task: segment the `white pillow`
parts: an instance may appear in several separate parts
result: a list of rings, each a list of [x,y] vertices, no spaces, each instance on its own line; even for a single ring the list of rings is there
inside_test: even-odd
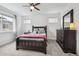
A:
[[[36,31],[31,32],[34,34],[36,34]]]

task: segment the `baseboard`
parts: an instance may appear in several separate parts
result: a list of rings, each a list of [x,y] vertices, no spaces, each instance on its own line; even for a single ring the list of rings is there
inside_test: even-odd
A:
[[[2,45],[0,45],[0,47],[6,46],[7,45],[15,41],[16,40],[12,40],[12,41],[6,43]]]
[[[46,39],[48,40],[52,40],[56,41],[56,39]]]
[[[55,41],[57,40],[48,39],[47,41],[50,42]]]

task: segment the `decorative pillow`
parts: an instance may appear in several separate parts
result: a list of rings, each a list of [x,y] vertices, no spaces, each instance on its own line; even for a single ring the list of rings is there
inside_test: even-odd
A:
[[[45,33],[45,30],[42,28],[41,29],[40,28],[38,32],[40,33],[38,34],[41,34]]]
[[[36,31],[31,32],[34,34],[36,34]]]

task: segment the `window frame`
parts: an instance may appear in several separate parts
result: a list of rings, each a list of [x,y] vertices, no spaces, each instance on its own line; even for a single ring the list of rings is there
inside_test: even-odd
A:
[[[15,24],[16,26],[15,20],[16,18],[15,17],[11,17],[3,14],[0,14],[1,15],[0,24],[1,25],[0,30],[1,28],[0,32],[10,32],[16,32],[16,29]],[[9,31],[5,30],[5,31],[3,29],[3,18],[2,20],[3,16],[10,17],[8,18],[13,18],[12,23],[13,24],[12,27],[13,27],[12,30],[7,30]],[[9,22],[10,22],[10,21],[9,20]]]

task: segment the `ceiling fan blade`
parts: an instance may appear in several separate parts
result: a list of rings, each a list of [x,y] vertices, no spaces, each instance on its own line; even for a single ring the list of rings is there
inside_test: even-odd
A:
[[[40,11],[40,9],[34,6],[35,9]]]
[[[36,6],[40,4],[41,3],[35,3],[37,4],[33,4]]]
[[[30,6],[34,5],[34,3],[30,3]]]

